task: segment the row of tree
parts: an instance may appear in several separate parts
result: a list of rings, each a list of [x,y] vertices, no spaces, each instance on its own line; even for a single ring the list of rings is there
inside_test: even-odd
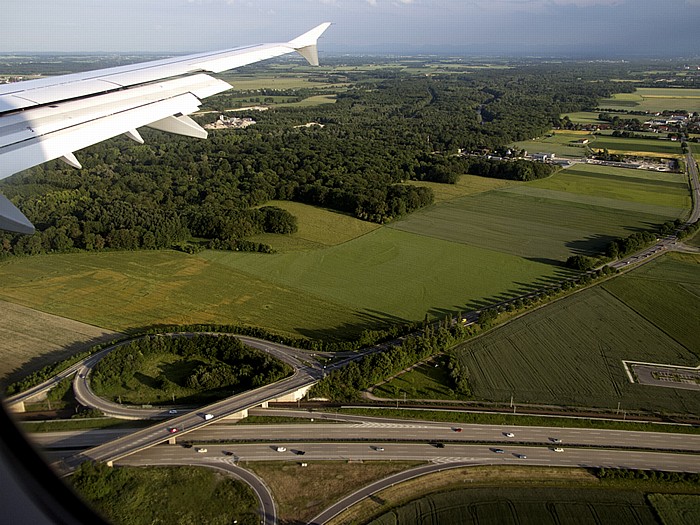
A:
[[[437,328],[428,326],[421,332],[404,338],[401,344],[390,346],[386,351],[370,354],[357,361],[352,362],[342,368],[332,372],[315,385],[309,393],[310,397],[323,398],[340,402],[357,400],[361,391],[386,379],[419,361],[443,351],[472,333],[470,328],[465,327],[459,323],[453,324],[449,318]]]

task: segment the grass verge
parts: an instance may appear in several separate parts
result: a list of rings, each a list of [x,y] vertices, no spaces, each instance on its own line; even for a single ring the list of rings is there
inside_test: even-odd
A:
[[[278,512],[281,524],[292,525],[307,523],[313,517],[339,499],[365,485],[393,474],[418,465],[416,462],[378,462],[356,463],[320,462],[309,462],[307,467],[303,468],[298,464],[281,464],[277,462],[255,462],[245,466],[262,478],[270,489],[278,506]]]

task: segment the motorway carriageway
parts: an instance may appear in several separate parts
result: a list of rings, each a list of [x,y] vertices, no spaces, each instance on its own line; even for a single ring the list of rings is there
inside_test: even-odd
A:
[[[608,430],[597,429],[491,425],[463,425],[459,423],[430,422],[368,417],[361,416],[274,410],[269,413],[277,415],[301,415],[315,418],[314,423],[264,424],[253,425],[217,423],[183,435],[179,440],[191,443],[205,443],[209,441],[267,442],[310,441],[419,441],[423,443],[436,442],[474,442],[498,444],[528,444],[555,445],[555,439],[561,440],[561,446],[583,446],[700,452],[700,434],[678,434],[658,432]],[[30,434],[30,440],[44,448],[55,448],[73,449],[93,447],[133,432],[129,429],[95,429],[87,430]],[[163,442],[170,437],[178,438],[177,434],[168,434],[169,423],[161,422]],[[342,419],[344,422],[320,423],[326,420]],[[259,409],[254,414],[265,414],[269,410]],[[515,433],[515,438],[506,437],[507,432]]]

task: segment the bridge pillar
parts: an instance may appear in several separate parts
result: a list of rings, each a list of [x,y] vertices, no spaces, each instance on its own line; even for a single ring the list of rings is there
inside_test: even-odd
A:
[[[234,413],[224,417],[223,419],[230,420],[240,420],[245,418],[248,417],[248,409],[244,409],[242,410]]]
[[[6,407],[9,412],[19,413],[23,413],[26,412],[24,401],[21,401],[10,404],[6,404]]]
[[[301,400],[311,388],[314,385],[307,385],[293,392],[291,392],[273,400],[275,402],[295,402]]]
[[[173,436],[168,439],[168,444],[173,445],[177,444],[175,435]]]
[[[261,405],[261,408],[266,409],[264,408],[269,408],[269,403],[268,401],[264,401]]]

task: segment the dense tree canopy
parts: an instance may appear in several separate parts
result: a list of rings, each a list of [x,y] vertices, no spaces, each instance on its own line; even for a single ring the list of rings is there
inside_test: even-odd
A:
[[[0,253],[27,254],[80,250],[164,248],[195,238],[213,240],[216,247],[265,251],[264,247],[242,240],[260,232],[285,233],[296,231],[295,218],[280,208],[257,208],[272,199],[292,200],[339,210],[365,220],[384,223],[432,203],[432,190],[404,184],[411,179],[453,183],[462,172],[524,180],[546,175],[543,165],[521,162],[498,165],[471,162],[454,154],[459,150],[492,149],[541,134],[557,123],[562,112],[594,108],[598,99],[627,87],[605,80],[605,72],[573,65],[532,64],[520,67],[481,70],[473,73],[418,75],[391,68],[349,73],[341,79],[337,73],[317,74],[324,81],[317,90],[284,90],[286,97],[332,92],[326,83],[343,80],[352,85],[338,92],[336,104],[276,109],[255,114],[257,125],[241,130],[212,131],[208,140],[201,141],[144,130],[146,144],[140,145],[119,137],[79,152],[83,169],[76,170],[56,161],[29,170],[0,183],[0,190],[21,208],[38,229],[36,236],[0,236]],[[208,100],[205,109],[226,107],[226,97],[242,96],[234,91]],[[203,123],[216,119],[217,112],[197,116]],[[310,121],[324,125],[299,128]],[[280,93],[265,90],[263,99]]]

